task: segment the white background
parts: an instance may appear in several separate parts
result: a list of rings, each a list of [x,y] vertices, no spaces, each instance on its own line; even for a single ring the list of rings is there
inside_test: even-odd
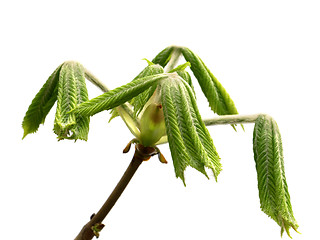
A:
[[[73,239],[88,220],[92,213],[97,211],[110,193],[131,160],[133,152],[123,155],[122,150],[132,136],[119,118],[107,124],[109,114],[104,112],[92,118],[88,142],[57,141],[52,131],[55,110],[53,109],[37,133],[28,136],[22,141],[21,123],[25,113],[34,96],[55,68],[65,60],[78,60],[112,89],[133,79],[146,65],[142,58],[152,59],[159,51],[172,44],[186,46],[199,55],[230,94],[241,114],[266,113],[274,117],[282,133],[286,173],[293,209],[302,234],[291,232],[294,239],[316,239],[318,235],[319,213],[319,159],[319,117],[320,43],[319,30],[320,16],[317,1],[156,1],[13,1],[1,1],[0,8],[1,113],[0,180],[0,239]],[[245,131],[234,132],[230,126],[208,127],[222,160],[223,168],[217,183],[192,169],[186,171],[187,188],[175,177],[168,145],[159,146],[169,163],[164,165],[154,158],[143,164],[122,196],[105,220],[106,226],[99,239],[220,239],[281,239],[279,226],[260,211],[255,168],[252,150],[252,135],[253,125],[245,125]],[[208,109],[207,102],[198,93],[199,107],[205,118],[214,116]],[[88,83],[90,98],[100,95],[100,91]]]

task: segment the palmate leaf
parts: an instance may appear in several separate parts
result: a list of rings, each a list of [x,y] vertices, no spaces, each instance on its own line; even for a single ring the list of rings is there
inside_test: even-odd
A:
[[[58,88],[57,103],[57,108],[55,117],[54,130],[58,137],[58,139],[72,139],[76,140],[79,139],[83,140],[87,140],[89,128],[89,117],[77,116],[73,113],[69,113],[78,105],[88,100],[88,95],[86,86],[85,79],[84,67],[79,63],[69,61],[71,62],[65,62],[62,67],[60,73]]]
[[[56,101],[58,102],[55,118],[54,131],[58,136],[59,139],[72,139],[76,140],[78,139],[87,140],[89,128],[89,118],[80,116],[77,117],[73,114],[67,113],[72,110],[76,105],[88,100],[88,96],[85,82],[84,69],[81,64],[74,62],[65,62],[59,66],[49,78],[35,97],[32,102],[27,111],[22,124],[24,131],[24,137],[30,133],[36,132],[40,124],[44,122],[45,118]]]
[[[191,166],[207,176],[205,169],[206,168],[212,169],[215,179],[221,170],[221,166],[219,158],[209,133],[204,124],[199,113],[191,87],[180,77],[177,74],[173,77],[160,83],[161,88],[161,101],[163,108],[169,145],[171,152],[176,174],[185,184],[184,171],[187,166]]]
[[[253,147],[257,173],[260,202],[262,211],[264,212],[279,224],[281,228],[281,236],[284,230],[285,230],[290,237],[289,231],[290,227],[297,231],[298,225],[293,215],[292,207],[290,201],[290,197],[286,181],[284,168],[283,155],[281,136],[276,122],[268,115],[260,115],[255,123],[253,139]]]
[[[188,48],[182,47],[181,50],[183,56],[184,56],[185,60],[191,63],[191,69],[194,75],[197,79],[202,90],[207,99],[212,110],[219,115],[227,115],[238,114],[238,112],[233,101],[222,85],[210,71],[199,57],[195,54]]]
[[[47,115],[53,106],[57,98],[57,85],[59,80],[59,76],[62,65],[62,63],[51,75],[32,101],[27,111],[23,120],[22,126],[24,130],[23,138],[25,138],[29,133],[33,133],[37,131],[40,125],[43,124]]]
[[[164,74],[159,74],[137,79],[127,84],[105,93],[99,96],[81,104],[77,106],[73,112],[80,115],[85,116],[91,116],[104,110],[108,110],[123,104],[128,101],[135,97],[144,91],[149,88],[154,84],[161,80],[168,78],[168,74],[162,73]]]

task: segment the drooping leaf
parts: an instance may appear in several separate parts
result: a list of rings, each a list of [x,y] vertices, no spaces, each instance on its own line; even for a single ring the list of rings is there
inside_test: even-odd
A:
[[[187,61],[191,63],[191,69],[194,75],[197,79],[202,90],[207,99],[212,110],[219,115],[227,115],[238,114],[238,112],[233,101],[222,85],[210,71],[199,57],[190,50],[190,49],[183,47],[181,51],[184,57]]]
[[[65,62],[62,67],[60,73],[58,88],[57,105],[56,115],[55,116],[54,131],[57,135],[59,139],[78,139],[87,140],[88,133],[89,129],[89,118],[80,115],[76,116],[74,113],[70,113],[77,105],[82,103],[88,100],[88,95],[86,86],[85,79],[84,69],[82,65],[76,62],[70,62]]]
[[[194,92],[194,89],[191,78],[190,74],[186,71],[184,70],[179,70],[175,72],[180,76],[180,77],[186,81],[193,90]]]
[[[134,108],[132,114],[129,114],[130,111],[127,111],[130,116],[134,119],[136,119],[148,100],[152,95],[155,90],[155,86],[153,86],[143,92],[130,100],[129,105],[130,109]],[[132,81],[135,81],[136,79],[162,73],[164,72],[163,68],[159,65],[153,63],[146,59],[142,59],[147,61],[148,62],[148,66],[137,75]],[[109,122],[113,119],[119,116],[120,116],[117,109],[112,109],[110,112],[111,116],[109,120]],[[128,106],[123,105],[119,107],[121,107],[126,108],[123,110],[128,110]]]
[[[176,174],[176,176],[180,178],[184,181],[184,171],[187,166],[191,166],[207,176],[205,169],[206,167],[212,170],[215,177],[219,174],[221,167],[218,155],[216,151],[209,133],[204,124],[199,113],[191,87],[179,76],[175,74],[175,77],[169,79],[161,82],[161,101],[163,106],[163,110],[165,118],[166,128],[168,139]]]
[[[44,123],[46,117],[49,112],[54,104],[57,98],[57,85],[59,80],[59,76],[62,65],[60,65],[51,75],[32,101],[27,111],[23,120],[22,126],[24,130],[23,138],[25,138],[29,133],[33,133],[37,131],[39,127],[39,125]]]
[[[221,171],[222,167],[220,162],[220,158],[213,143],[213,141],[208,130],[205,125],[205,124],[202,119],[201,115],[198,109],[196,100],[192,88],[185,84],[185,86],[188,92],[194,111],[191,112],[195,114],[193,117],[194,121],[193,122],[196,130],[201,142],[205,149],[208,155],[208,159],[204,160],[205,167],[206,167],[212,170],[214,176],[216,181],[217,181],[217,177]]]
[[[256,164],[260,202],[262,211],[276,221],[281,228],[281,236],[284,230],[285,230],[290,237],[289,231],[290,227],[297,231],[298,225],[293,215],[293,213],[285,175],[284,166],[282,144],[281,136],[276,122],[268,115],[260,115],[255,123],[253,139],[253,143],[254,157]]]
[[[137,79],[127,84],[105,93],[99,96],[81,104],[77,106],[74,112],[81,115],[86,116],[91,116],[104,110],[108,110],[118,106],[130,100],[149,88],[154,84],[160,80],[168,78],[168,74],[162,73],[164,74],[159,74]]]
[[[170,46],[166,48],[159,53],[152,61],[153,63],[161,65],[163,67],[165,67],[169,61],[171,57],[171,55],[172,53],[175,48],[174,46]]]
[[[85,79],[85,74],[83,66],[80,64],[75,62],[73,65],[76,82],[76,85],[77,105],[89,100],[86,84]],[[88,139],[89,127],[90,119],[89,117],[76,115],[76,123],[72,129],[70,130],[73,134],[70,139],[72,139],[78,140],[76,139],[86,140]]]
[[[192,65],[188,62],[187,62],[183,64],[170,71],[171,72],[175,72],[184,80],[189,84],[193,91],[194,96],[196,97],[195,93],[194,88],[190,74],[184,69],[191,66]]]
[[[138,116],[141,111],[154,92],[156,88],[156,85],[152,85],[151,87],[147,89],[143,92],[132,99],[130,102],[133,106],[134,110],[134,115],[137,116]],[[154,64],[148,61],[149,63],[149,65],[132,81],[134,81],[139,78],[143,78],[145,77],[154,75],[164,73],[164,71],[162,67],[158,64]]]
[[[185,184],[184,172],[190,161],[190,157],[187,153],[187,150],[183,140],[180,132],[178,116],[176,114],[176,107],[173,99],[174,97],[171,91],[169,84],[161,86],[162,95],[161,93],[162,98],[162,102],[165,120],[166,126],[166,130],[169,141],[170,152],[171,152],[173,162],[176,175],[176,177],[180,177],[184,184]]]
[[[58,87],[58,100],[56,113],[55,118],[54,131],[58,136],[65,135],[69,134],[70,127],[76,123],[75,114],[69,114],[70,111],[75,108],[77,104],[76,87],[76,81],[74,71],[72,67],[72,63],[65,63],[62,67],[60,74],[59,82]]]

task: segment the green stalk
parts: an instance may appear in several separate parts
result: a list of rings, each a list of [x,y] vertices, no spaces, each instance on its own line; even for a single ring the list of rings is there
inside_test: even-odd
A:
[[[250,115],[226,115],[220,116],[213,118],[203,120],[206,126],[219,125],[238,124],[250,123],[254,123],[259,116],[264,114],[254,114]],[[164,144],[168,142],[168,140],[167,136],[164,136],[155,144],[158,145]]]
[[[96,77],[89,71],[86,68],[85,70],[85,77],[92,83],[99,88],[104,92],[107,92],[111,90],[106,86]]]
[[[219,116],[214,118],[208,119],[204,119],[203,122],[204,122],[206,126],[217,125],[234,124],[253,123],[257,120],[256,119],[262,114],[253,114],[251,115],[227,115]]]
[[[166,67],[166,72],[169,72],[175,68],[179,60],[181,55],[181,51],[179,47],[175,47],[173,51],[170,59]]]

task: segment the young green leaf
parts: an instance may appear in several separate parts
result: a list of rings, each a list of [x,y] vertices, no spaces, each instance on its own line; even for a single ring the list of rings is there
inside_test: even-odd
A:
[[[185,62],[187,63],[180,65],[176,68],[170,71],[171,72],[175,72],[184,80],[189,84],[193,91],[194,97],[196,97],[195,93],[194,88],[190,74],[185,70],[186,67],[190,67],[191,66],[189,62]]]
[[[154,92],[156,88],[156,85],[153,85],[153,86],[147,89],[143,92],[132,99],[130,102],[133,105],[134,109],[134,113],[137,117],[147,102]],[[158,64],[149,63],[149,64],[133,81],[137,80],[136,79],[154,75],[164,73],[164,71],[162,67]]]
[[[204,124],[199,113],[192,90],[188,84],[183,79],[177,75],[165,81],[161,81],[161,99],[164,114],[169,145],[171,152],[176,174],[176,176],[181,178],[184,183],[184,171],[187,166],[191,166],[207,176],[205,169],[206,167],[212,170],[215,177],[215,179],[221,170],[221,166],[218,155],[216,151],[209,133]]]
[[[85,78],[84,69],[82,65],[76,62],[65,62],[62,67],[60,73],[58,88],[57,105],[56,115],[55,116],[54,131],[58,136],[59,139],[78,139],[87,140],[88,133],[89,129],[89,118],[82,116],[77,116],[73,113],[69,113],[78,105],[88,100],[88,95],[86,86],[85,82]]]
[[[136,119],[148,100],[152,95],[155,90],[156,85],[146,90],[142,93],[130,100],[129,104],[130,108],[133,108],[133,113],[129,115],[134,119]],[[145,77],[157,74],[164,73],[164,72],[163,68],[159,65],[153,63],[146,59],[142,59],[147,61],[148,62],[148,66],[135,77],[132,81],[135,81],[136,79]],[[118,110],[114,108],[110,112],[111,116],[109,120],[109,122],[113,119],[119,116],[120,116]],[[126,109],[124,110],[128,110],[128,107],[124,105],[122,105],[118,107],[122,107]],[[132,112],[128,111],[128,114]]]
[[[112,120],[117,117],[120,116],[116,108],[112,108],[114,109],[111,109],[110,114],[111,115],[108,122],[110,123],[111,121]]]
[[[205,124],[202,119],[201,115],[198,109],[193,89],[190,87],[185,83],[184,84],[188,92],[194,111],[193,119],[195,119],[193,122],[198,135],[200,140],[206,151],[208,155],[208,159],[204,161],[205,167],[206,167],[212,170],[214,176],[216,181],[217,181],[217,177],[221,171],[222,167],[220,162],[220,158],[213,143],[213,141],[208,130],[205,125]]]
[[[57,85],[59,80],[59,76],[62,65],[60,65],[51,75],[32,101],[27,111],[23,120],[22,126],[24,130],[23,138],[25,138],[29,133],[33,133],[37,131],[39,127],[39,125],[44,123],[46,117],[49,112],[54,104],[57,98]]]
[[[184,171],[189,164],[190,160],[190,156],[187,154],[187,150],[180,132],[178,115],[177,117],[176,112],[176,107],[174,101],[174,93],[171,93],[171,89],[169,84],[164,84],[161,88],[161,98],[163,109],[166,127],[167,136],[168,136],[170,150],[172,157],[173,162],[176,175],[176,177],[181,179],[185,185]]]
[[[153,63],[161,65],[163,67],[165,67],[169,61],[171,57],[171,55],[172,53],[175,48],[174,46],[170,46],[166,48],[159,53],[152,61]]]
[[[238,112],[233,101],[222,85],[210,71],[199,57],[190,50],[190,49],[183,47],[181,51],[184,57],[187,61],[191,63],[191,69],[194,75],[197,79],[202,90],[207,99],[212,110],[219,115],[227,115],[238,114]]]
[[[91,116],[104,110],[108,110],[118,106],[130,100],[149,88],[160,80],[168,78],[168,74],[161,74],[153,75],[146,77],[137,79],[127,84],[105,93],[95,98],[81,104],[75,108],[74,112],[81,115],[86,116]]]
[[[289,230],[291,226],[297,232],[298,225],[293,215],[292,207],[290,201],[290,197],[286,180],[284,168],[283,155],[281,136],[276,122],[269,116],[265,115],[261,115],[257,119],[255,123],[253,139],[253,143],[254,157],[256,164],[260,202],[262,211],[272,218],[281,228],[281,235],[285,230],[290,237]]]

